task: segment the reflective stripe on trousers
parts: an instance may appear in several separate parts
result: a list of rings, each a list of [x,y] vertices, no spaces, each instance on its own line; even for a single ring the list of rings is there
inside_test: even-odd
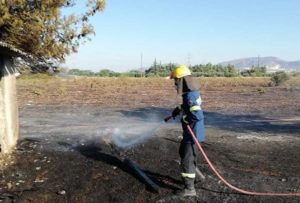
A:
[[[182,171],[181,172],[181,176],[184,178],[195,178],[196,176],[196,172],[197,156],[199,153],[199,151],[194,147],[196,147],[194,144],[190,143],[185,143],[183,140],[180,145],[179,153],[181,158],[181,167]]]
[[[196,174],[194,173],[181,173],[181,176],[184,178],[195,178],[196,176]]]

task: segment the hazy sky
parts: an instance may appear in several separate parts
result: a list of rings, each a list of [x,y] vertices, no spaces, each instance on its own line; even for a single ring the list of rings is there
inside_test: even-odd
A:
[[[146,68],[150,66],[155,59],[163,64],[170,63],[184,63],[197,64],[210,62],[215,63],[240,58],[261,56],[276,56],[285,60],[300,60],[300,0],[106,0],[106,9],[91,19],[96,35],[92,36],[92,40],[81,46],[78,53],[67,57],[66,64],[69,68],[76,68],[92,70],[96,72],[102,69],[109,69],[120,72],[135,69],[140,69],[141,65]]]

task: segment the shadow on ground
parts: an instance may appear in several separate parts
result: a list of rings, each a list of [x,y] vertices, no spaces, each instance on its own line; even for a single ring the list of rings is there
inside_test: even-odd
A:
[[[234,114],[224,114],[216,112],[212,112],[204,111],[205,119],[205,125],[210,126],[224,130],[242,133],[252,131],[252,132],[275,133],[287,133],[295,136],[299,136],[300,132],[300,120],[291,120],[287,121],[281,120],[277,118],[267,116],[251,114],[244,114],[240,115]],[[167,108],[148,107],[146,108],[140,108],[132,110],[120,110],[119,112],[128,117],[133,117],[141,119],[149,120],[149,118],[158,119],[158,118],[162,120],[166,117],[171,114],[172,110]],[[179,122],[177,119],[175,122]]]
[[[144,180],[137,172],[130,167],[129,168],[128,160],[119,158],[115,155],[110,154],[103,152],[101,148],[92,144],[88,145],[80,146],[73,147],[74,150],[79,152],[84,156],[95,161],[99,161],[110,165],[118,168],[124,172],[129,174],[133,177],[140,181],[141,183],[145,184],[147,190],[153,192],[157,192],[151,183],[149,184],[150,183]],[[166,182],[165,180],[169,180],[167,182],[171,182],[177,184],[181,184],[181,181],[179,181],[169,176],[156,173],[138,168],[138,169],[148,177],[149,177],[151,182],[152,180],[158,187],[163,188],[174,190],[180,189],[174,185],[168,184]],[[59,142],[58,144],[68,147],[72,147],[72,145],[64,142]]]
[[[272,118],[259,115],[241,115],[223,114],[215,112],[205,112],[205,124],[209,126],[217,127],[223,130],[227,130],[235,132],[245,132],[250,131],[254,132],[275,133],[286,133],[291,134],[295,136],[299,136],[300,132],[300,122],[299,120],[287,122],[281,120],[276,118]]]

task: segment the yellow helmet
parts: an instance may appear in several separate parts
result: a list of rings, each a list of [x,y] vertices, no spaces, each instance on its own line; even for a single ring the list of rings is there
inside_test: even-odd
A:
[[[189,69],[186,65],[180,65],[176,67],[174,71],[172,71],[170,78],[174,79],[175,78],[181,78],[188,75],[191,75],[191,71]]]

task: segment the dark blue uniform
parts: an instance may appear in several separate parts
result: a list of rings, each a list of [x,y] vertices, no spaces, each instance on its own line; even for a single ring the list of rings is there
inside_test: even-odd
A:
[[[200,93],[197,91],[191,91],[193,92],[188,92],[183,94],[182,96],[183,102],[181,106],[182,107],[183,115],[182,123],[183,125],[183,141],[186,143],[194,143],[194,142],[186,126],[187,123],[192,129],[198,140],[199,141],[201,142],[205,140],[205,139],[204,118],[202,109],[201,108],[201,100]]]
[[[179,152],[181,159],[181,163],[182,171],[181,176],[188,181],[194,182],[196,168],[197,162],[197,157],[199,152],[186,126],[189,125],[193,131],[199,142],[205,141],[204,117],[203,112],[201,108],[201,103],[202,103],[199,91],[191,91],[182,94],[183,104],[182,102],[181,108],[183,115],[182,120],[181,118],[182,123],[183,133],[183,139],[180,146]]]

